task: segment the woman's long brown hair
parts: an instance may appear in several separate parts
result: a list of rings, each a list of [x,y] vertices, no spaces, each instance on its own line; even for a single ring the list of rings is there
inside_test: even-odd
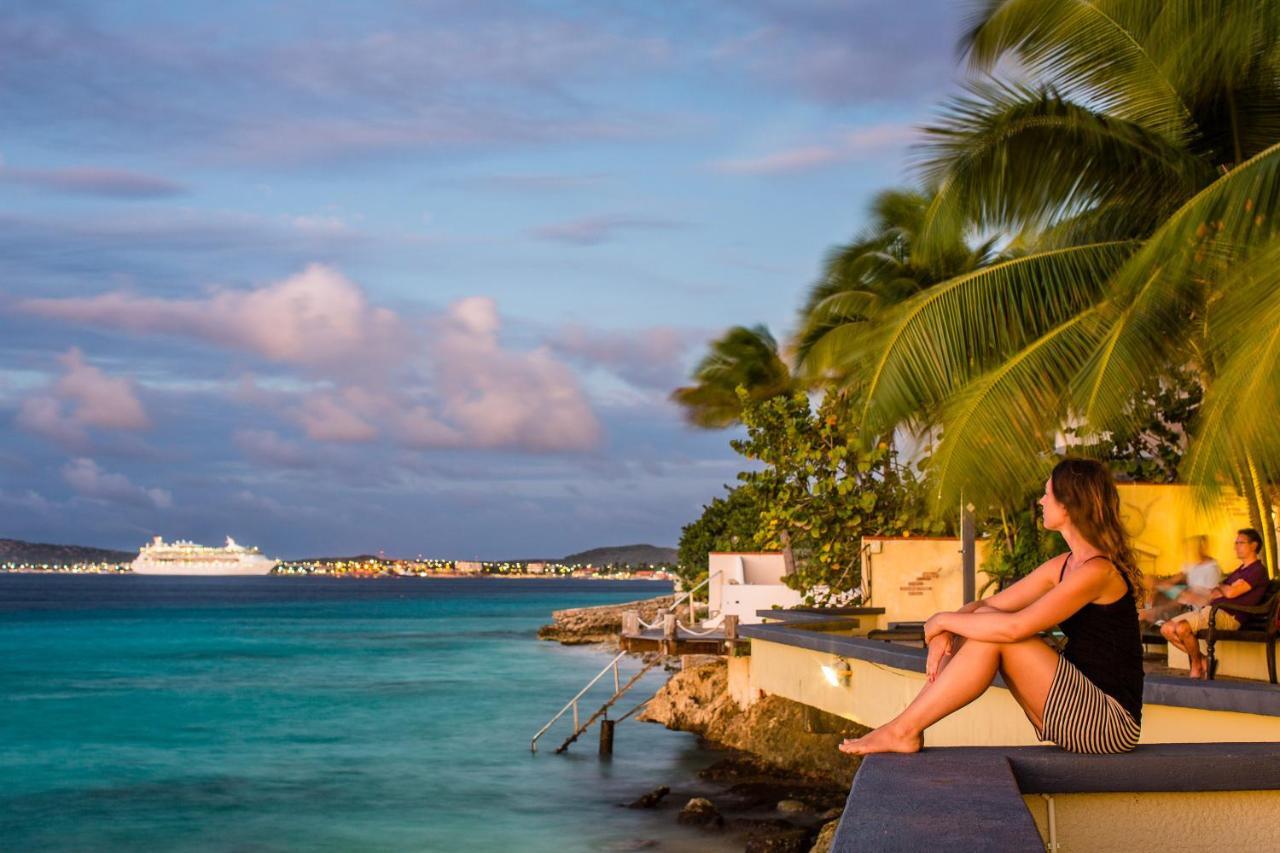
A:
[[[1106,555],[1128,580],[1133,597],[1140,605],[1144,595],[1141,571],[1130,547],[1128,535],[1120,519],[1120,502],[1119,495],[1109,470],[1105,464],[1089,459],[1069,458],[1061,461],[1053,468],[1051,482],[1054,498],[1065,507],[1071,522],[1085,539]]]

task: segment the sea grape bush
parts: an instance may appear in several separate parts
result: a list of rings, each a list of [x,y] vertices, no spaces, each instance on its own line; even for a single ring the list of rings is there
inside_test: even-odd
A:
[[[901,463],[890,439],[865,441],[854,425],[852,397],[829,390],[815,405],[804,392],[754,402],[743,395],[742,420],[748,436],[730,442],[738,453],[762,467],[738,474],[740,480],[754,491],[762,510],[754,544],[760,549],[779,550],[791,544],[796,570],[786,579],[789,586],[805,593],[807,603],[823,605],[849,600],[861,586],[861,548],[863,536],[941,533],[945,522],[929,518],[922,480],[910,466]]]

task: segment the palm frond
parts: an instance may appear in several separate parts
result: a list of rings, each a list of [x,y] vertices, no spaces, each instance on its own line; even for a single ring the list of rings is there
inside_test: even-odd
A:
[[[844,363],[861,365],[867,393],[861,419],[865,430],[879,432],[911,417],[913,413],[938,404],[977,375],[1019,350],[1058,324],[1093,305],[1101,297],[1108,279],[1137,245],[1130,241],[1114,241],[1037,253],[992,265],[941,283],[905,303],[865,341],[851,341],[860,349],[839,354]]]
[[[940,415],[942,438],[930,461],[929,472],[939,506],[950,506],[962,495],[980,506],[1005,503],[1026,493],[1049,468],[1054,436],[1065,416],[1066,389],[1072,375],[1097,341],[1100,327],[1096,310],[1082,312],[1057,325],[988,372],[970,382],[947,401]]]
[[[1002,0],[983,4],[960,45],[974,67],[990,71],[1003,56],[1012,54],[1041,81],[1085,100],[1101,111],[1145,127],[1172,140],[1182,139],[1194,130],[1192,114],[1168,68],[1165,56],[1188,36],[1186,31],[1157,26],[1165,5],[1189,5],[1136,0]]]
[[[1280,239],[1273,239],[1247,263],[1240,266],[1224,284],[1223,296],[1214,313],[1211,332],[1224,348],[1224,359],[1217,377],[1207,394],[1183,470],[1187,479],[1212,493],[1222,482],[1235,479],[1234,470],[1246,459],[1253,463],[1264,482],[1280,482],[1280,430],[1276,421],[1280,408]]]
[[[694,425],[706,428],[723,428],[738,421],[741,411],[741,403],[736,390],[743,386],[752,400],[766,399],[792,390],[794,383],[790,370],[779,354],[776,340],[764,325],[752,327],[733,327],[711,344],[708,352],[698,364],[693,373],[694,385],[678,388],[670,394],[670,399],[682,407],[687,420]]]
[[[1115,275],[1111,327],[1106,342],[1094,353],[1075,383],[1074,396],[1079,411],[1093,427],[1103,430],[1125,416],[1129,393],[1139,379],[1158,373],[1185,346],[1187,322],[1212,296],[1212,283],[1223,278],[1224,270],[1248,256],[1250,250],[1275,236],[1280,218],[1280,144],[1274,145],[1217,179],[1182,205],[1143,245]]]
[[[929,257],[941,239],[970,222],[981,228],[1038,228],[1101,205],[1122,203],[1127,209],[1147,212],[1142,218],[1156,221],[1211,177],[1208,168],[1173,141],[1134,122],[1119,119],[1069,101],[1050,89],[1035,89],[991,82],[972,86],[969,94],[953,100],[941,121],[926,130],[928,141],[918,148],[918,168],[937,191],[927,213],[916,251]]]

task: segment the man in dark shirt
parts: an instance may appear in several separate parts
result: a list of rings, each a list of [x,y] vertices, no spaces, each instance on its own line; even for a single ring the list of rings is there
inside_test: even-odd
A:
[[[1238,530],[1234,545],[1237,557],[1242,564],[1209,592],[1208,600],[1202,606],[1167,621],[1161,627],[1161,633],[1168,641],[1188,655],[1190,666],[1189,675],[1193,678],[1207,678],[1207,665],[1196,635],[1197,631],[1209,628],[1210,604],[1228,600],[1239,606],[1253,606],[1260,603],[1265,593],[1268,577],[1267,570],[1258,558],[1262,545],[1261,535],[1252,528]],[[1216,611],[1215,627],[1222,630],[1238,630],[1246,615],[1227,606]]]

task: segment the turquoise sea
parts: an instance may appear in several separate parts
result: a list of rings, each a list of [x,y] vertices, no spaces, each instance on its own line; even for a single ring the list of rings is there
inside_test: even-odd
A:
[[[609,654],[595,647],[564,647],[534,638],[552,610],[661,595],[668,587],[650,582],[476,579],[341,579],[310,577],[193,578],[0,574],[0,846],[7,850],[204,851],[360,850],[515,850],[530,851],[727,849],[663,816],[618,807],[654,787],[686,779],[711,760],[689,735],[630,720],[618,725],[613,760],[598,759],[594,730],[565,755],[552,754],[569,725],[555,729],[535,756],[528,751],[530,736],[609,660]],[[651,671],[636,702],[660,686],[665,676]]]

